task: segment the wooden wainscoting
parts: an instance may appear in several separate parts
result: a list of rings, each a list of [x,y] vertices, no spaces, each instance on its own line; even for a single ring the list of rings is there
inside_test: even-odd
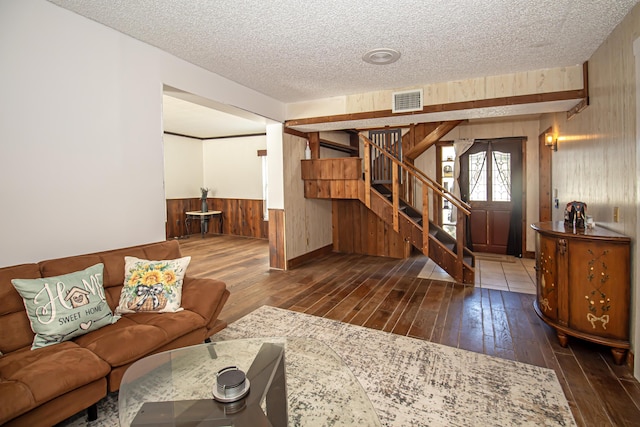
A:
[[[286,270],[287,266],[285,247],[285,211],[282,209],[269,209],[269,264],[271,268]]]
[[[334,200],[332,206],[333,222],[333,235],[334,251],[345,253],[355,253],[368,255],[383,256],[395,258],[407,258],[411,253],[411,244],[403,240],[401,236],[393,230],[392,226],[385,222],[358,200]]]
[[[222,234],[268,239],[268,221],[263,221],[263,200],[239,199],[207,198],[207,203],[209,211],[218,210],[223,212],[223,221]],[[167,199],[167,219],[166,228],[167,238],[173,238],[186,235],[185,216],[185,211],[198,211],[202,208],[200,198],[187,198],[183,199]],[[219,234],[219,219],[215,218],[209,222],[208,234]],[[192,220],[190,229],[191,234],[198,234],[200,230],[200,224],[198,220]]]
[[[185,212],[190,211],[196,211],[200,210],[200,198],[186,198],[184,199],[166,199],[167,212],[166,233],[167,239],[179,237],[186,235],[185,218]],[[194,225],[191,230],[192,234],[199,230],[199,222],[193,221]]]

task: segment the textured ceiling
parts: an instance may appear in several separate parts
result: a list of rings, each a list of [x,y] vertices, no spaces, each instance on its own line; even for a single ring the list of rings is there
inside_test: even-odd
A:
[[[183,99],[165,94],[163,98],[163,127],[165,132],[203,139],[208,139],[243,135],[264,134],[266,130],[266,125],[264,121],[251,120],[196,103],[194,99]]]
[[[579,64],[587,60],[613,29],[639,0],[320,0],[312,1],[282,0],[48,0],[54,3],[120,31],[197,65],[284,102],[291,102],[378,90],[403,88],[415,85]],[[361,59],[366,50],[387,47],[401,51],[400,61],[387,66],[371,65]]]

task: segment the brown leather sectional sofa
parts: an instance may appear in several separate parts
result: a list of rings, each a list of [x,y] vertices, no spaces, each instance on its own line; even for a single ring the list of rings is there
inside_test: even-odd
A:
[[[117,307],[124,280],[124,255],[153,260],[177,259],[181,257],[178,241],[168,241],[134,247],[0,268],[0,353],[0,424],[6,426],[51,426],[95,404],[109,393],[118,390],[125,370],[135,361],[148,355],[180,347],[198,344],[227,325],[217,318],[230,293],[222,281],[189,277],[188,270],[183,283],[182,306],[185,310],[172,313],[143,313],[125,314],[116,322],[68,341],[33,350],[31,346],[34,337],[22,299],[11,283],[11,279],[25,279],[56,276],[81,270],[101,262],[104,266],[103,276],[106,300],[113,311]]]

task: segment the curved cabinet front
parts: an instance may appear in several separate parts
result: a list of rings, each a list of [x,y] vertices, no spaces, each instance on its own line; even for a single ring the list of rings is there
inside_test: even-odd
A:
[[[629,340],[630,260],[630,239],[626,236],[601,228],[588,230],[565,227],[563,222],[544,222],[531,225],[536,232],[536,250],[537,296],[534,307],[540,318],[555,329],[561,346],[567,346],[569,335],[611,347],[616,364],[622,363],[630,346]]]

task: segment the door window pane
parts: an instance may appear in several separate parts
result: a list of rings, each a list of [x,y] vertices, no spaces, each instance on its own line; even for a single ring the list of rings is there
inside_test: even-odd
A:
[[[511,201],[511,154],[493,151],[492,156],[492,201],[498,201],[507,202]]]
[[[487,201],[487,174],[486,161],[487,153],[483,151],[478,153],[469,155],[469,201]]]

